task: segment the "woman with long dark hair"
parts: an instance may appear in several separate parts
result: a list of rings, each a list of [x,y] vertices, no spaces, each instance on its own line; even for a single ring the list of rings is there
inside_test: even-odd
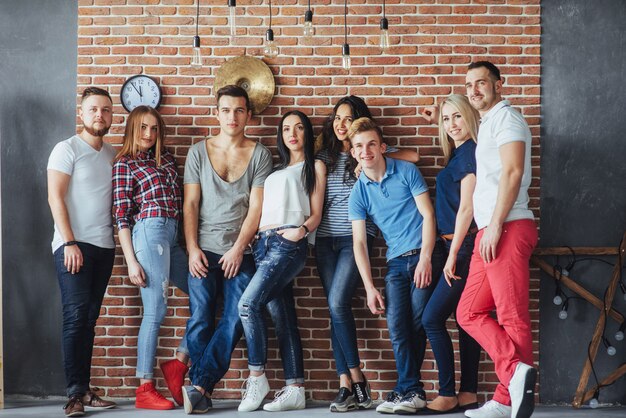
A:
[[[326,170],[323,162],[315,160],[313,131],[309,118],[300,111],[290,111],[284,115],[280,121],[277,138],[279,160],[274,172],[265,180],[262,213],[258,233],[252,247],[257,270],[243,294],[238,306],[246,338],[250,373],[239,411],[245,412],[257,410],[270,389],[265,373],[265,365],[267,361],[267,328],[264,321],[265,307],[269,310],[275,326],[283,363],[286,386],[276,394],[274,401],[264,406],[264,410],[273,412],[305,408],[303,356],[292,291],[292,282],[303,268],[307,257],[308,243],[314,244],[314,232],[320,223],[326,178]]]
[[[339,100],[324,125],[321,150],[316,156],[326,164],[328,174],[327,179],[322,219],[317,234],[316,251],[317,267],[328,302],[331,319],[331,335],[333,352],[340,381],[339,393],[329,407],[332,412],[343,412],[354,409],[371,407],[372,401],[368,382],[361,370],[356,335],[356,326],[352,311],[352,300],[360,279],[354,258],[351,223],[348,219],[348,201],[352,188],[356,181],[355,169],[359,171],[356,161],[350,155],[350,143],[347,134],[353,121],[362,117],[372,118],[371,112],[363,100],[357,96],[346,96]],[[390,157],[417,162],[419,157],[414,150],[387,149]],[[373,222],[367,222],[368,244],[370,249],[377,230]]]

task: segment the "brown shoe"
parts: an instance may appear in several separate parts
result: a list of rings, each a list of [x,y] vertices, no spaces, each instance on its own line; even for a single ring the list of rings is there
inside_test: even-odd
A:
[[[116,407],[116,403],[112,401],[105,400],[101,398],[94,392],[92,390],[88,390],[86,394],[82,398],[82,403],[85,407],[103,409],[110,409]]]
[[[75,396],[70,397],[68,401],[63,408],[64,412],[67,417],[74,417],[81,416],[85,415],[84,407],[79,396],[73,395]]]

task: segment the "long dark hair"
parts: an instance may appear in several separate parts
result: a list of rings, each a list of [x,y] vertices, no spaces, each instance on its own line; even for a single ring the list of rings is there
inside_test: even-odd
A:
[[[324,123],[323,129],[322,148],[327,151],[329,160],[328,169],[329,174],[336,169],[336,166],[339,155],[343,150],[343,144],[336,136],[334,131],[333,124],[339,107],[345,104],[349,106],[351,110],[353,120],[363,117],[372,118],[371,112],[362,98],[354,95],[342,97],[335,105],[331,114]],[[354,178],[354,169],[358,163],[350,156],[346,165],[346,177],[344,181],[351,177]]]
[[[314,145],[314,138],[312,125],[308,117],[303,113],[297,110],[293,110],[284,114],[279,124],[277,136],[277,148],[279,156],[279,160],[275,170],[285,169],[290,164],[290,154],[289,150],[284,143],[283,136],[283,124],[285,119],[292,115],[298,116],[304,128],[304,165],[302,171],[302,181],[309,196],[316,188],[315,166]]]

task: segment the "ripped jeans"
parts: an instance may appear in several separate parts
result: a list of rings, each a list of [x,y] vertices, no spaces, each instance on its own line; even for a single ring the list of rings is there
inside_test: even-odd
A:
[[[307,255],[307,239],[305,238],[297,242],[290,241],[275,232],[288,226],[260,232],[253,246],[253,254],[258,268],[240,299],[238,308],[246,339],[248,352],[248,366],[250,370],[263,371],[267,360],[267,331],[264,315],[266,306],[274,323],[284,370],[286,386],[304,382],[303,356],[292,290],[293,281],[304,267]]]
[[[144,379],[152,379],[155,356],[157,346],[159,330],[166,313],[169,281],[171,274],[171,267],[180,266],[186,260],[186,255],[178,243],[177,239],[178,221],[173,218],[158,217],[142,219],[135,224],[132,231],[132,241],[136,257],[146,274],[146,287],[140,289],[143,308],[143,316],[137,342],[137,356],[136,377]],[[172,277],[174,283],[179,281]]]

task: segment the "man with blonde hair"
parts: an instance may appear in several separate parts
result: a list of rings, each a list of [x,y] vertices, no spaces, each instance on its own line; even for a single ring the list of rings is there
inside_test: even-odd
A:
[[[411,414],[426,406],[424,387],[420,380],[420,370],[424,356],[426,340],[422,324],[422,313],[432,291],[432,266],[431,259],[435,242],[435,216],[428,192],[428,188],[418,169],[411,163],[384,157],[386,148],[380,128],[369,118],[360,118],[353,122],[348,135],[351,141],[353,157],[361,164],[362,172],[352,190],[349,201],[349,218],[352,222],[355,259],[367,293],[367,304],[373,314],[386,314],[389,331],[397,368],[398,378],[395,388],[387,396],[386,401],[377,407],[377,412]],[[385,279],[385,299],[374,285],[367,246],[366,223],[368,217],[379,227],[386,241],[388,270]]]

